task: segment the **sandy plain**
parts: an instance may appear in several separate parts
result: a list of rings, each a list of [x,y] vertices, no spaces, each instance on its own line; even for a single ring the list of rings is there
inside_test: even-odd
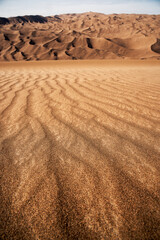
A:
[[[108,240],[123,239],[160,239],[160,233],[160,128],[160,61],[118,61],[73,61],[0,63],[0,184],[1,188],[0,197],[0,239],[13,239],[17,240],[22,239],[48,240],[67,239],[103,239]]]

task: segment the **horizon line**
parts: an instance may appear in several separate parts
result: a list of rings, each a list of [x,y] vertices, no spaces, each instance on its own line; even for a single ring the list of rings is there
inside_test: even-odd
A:
[[[3,16],[0,16],[0,18],[7,18],[5,19],[10,18],[20,17],[31,16],[38,16],[47,17],[51,17],[63,15],[69,15],[76,14],[76,15],[80,14],[93,13],[97,14],[110,15],[160,15],[160,14],[156,14],[155,12],[155,14],[145,13],[129,13],[125,12],[121,13],[114,13],[116,12],[110,13],[96,12],[92,11],[89,11],[85,12],[79,12],[63,13],[51,15],[48,15],[34,14],[17,15],[7,17]]]

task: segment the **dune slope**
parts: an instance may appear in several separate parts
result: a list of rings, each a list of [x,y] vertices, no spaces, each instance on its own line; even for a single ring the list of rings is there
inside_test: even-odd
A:
[[[99,59],[134,58],[139,59],[150,58],[160,59],[159,43],[160,35],[159,29],[160,15],[139,15],[135,14],[131,15],[125,14],[116,14],[108,15],[89,12],[91,13],[57,15],[49,17],[37,16],[28,16],[8,18],[0,18],[0,61],[39,60],[77,59]]]
[[[22,64],[9,63],[9,65],[1,64],[0,69],[0,199],[1,206],[0,211],[0,239],[29,240],[40,239],[67,240],[77,239],[81,240],[92,239],[114,240],[116,239],[127,240],[131,239],[156,240],[160,239],[160,167],[159,163],[160,157],[160,111],[159,107],[160,97],[160,80],[159,65],[136,62],[129,64],[125,62],[106,62],[100,63],[89,61],[80,62],[74,61],[70,63],[29,63]]]

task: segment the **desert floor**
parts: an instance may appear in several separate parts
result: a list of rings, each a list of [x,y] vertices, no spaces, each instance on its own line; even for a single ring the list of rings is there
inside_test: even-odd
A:
[[[146,239],[160,239],[160,106],[160,61],[110,61],[104,60],[98,61],[90,61],[79,61],[0,63],[0,184],[1,188],[0,197],[0,239],[15,240],[34,240],[103,239],[107,240]]]

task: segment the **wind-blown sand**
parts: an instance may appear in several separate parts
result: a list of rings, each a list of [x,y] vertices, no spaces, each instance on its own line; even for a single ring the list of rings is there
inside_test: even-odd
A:
[[[156,240],[160,239],[160,123],[160,64],[155,61],[113,61],[73,61],[65,62],[19,63],[0,63],[0,184],[1,188],[0,197],[0,239],[15,240],[44,240],[93,239],[114,240],[141,239]]]
[[[148,59],[160,59],[160,15],[127,14],[116,14],[108,15],[89,12],[91,13],[75,14],[67,14],[48,17],[36,16],[28,16],[8,18],[0,18],[0,61],[39,60],[77,59],[121,59],[125,58]]]

